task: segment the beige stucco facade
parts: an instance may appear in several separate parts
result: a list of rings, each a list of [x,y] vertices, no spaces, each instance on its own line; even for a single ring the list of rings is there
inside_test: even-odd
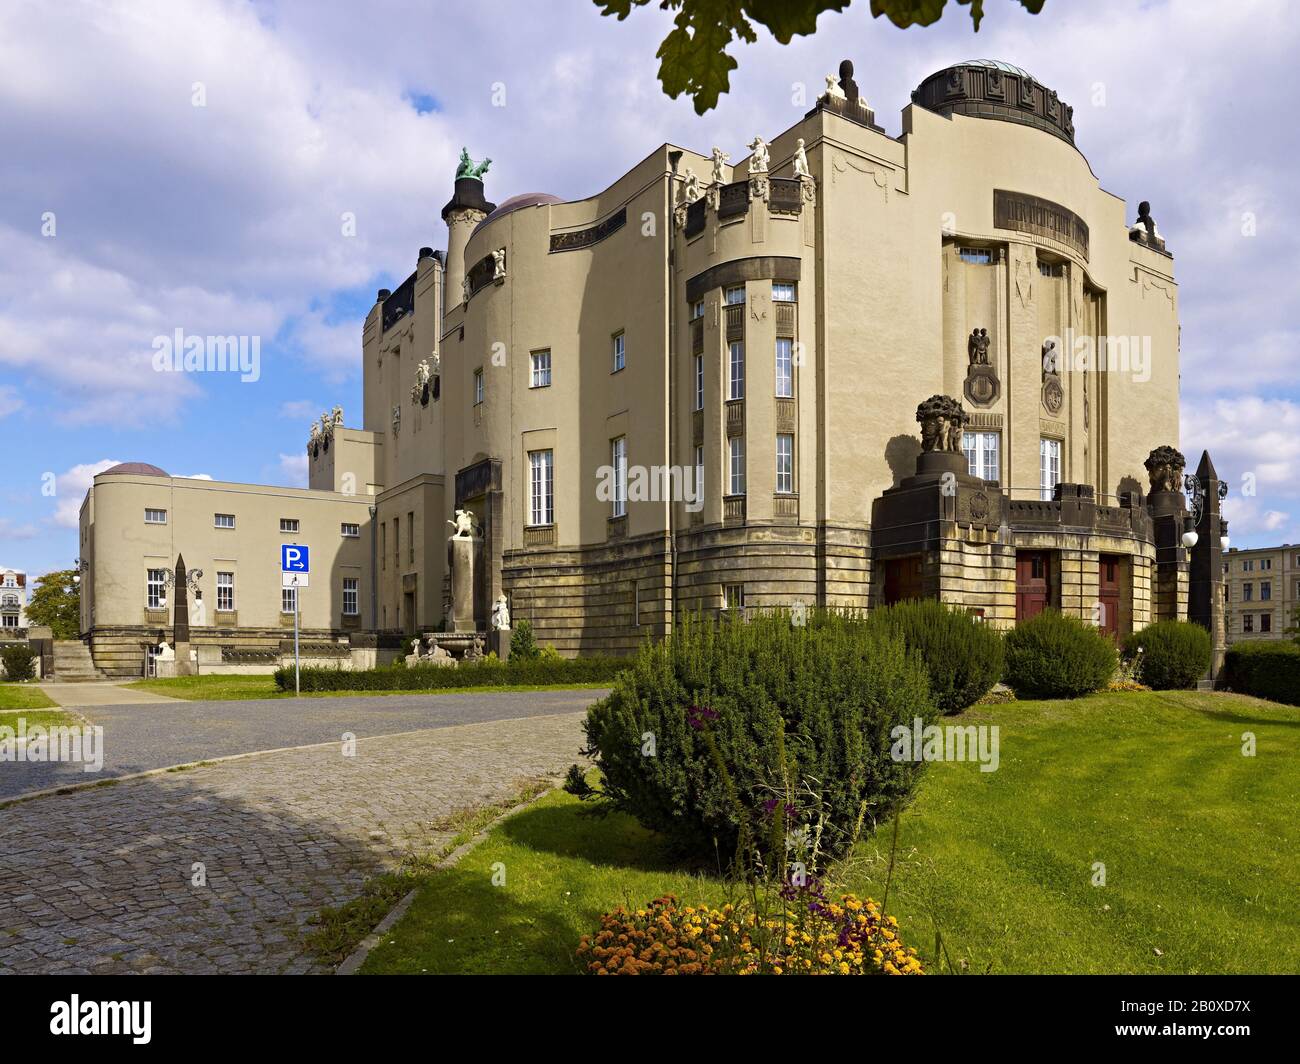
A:
[[[1300,605],[1300,545],[1285,544],[1271,548],[1231,549],[1224,554],[1227,640],[1229,644],[1259,640],[1276,640],[1290,638],[1285,630],[1295,625],[1295,611]]]
[[[372,552],[375,602],[365,625],[389,633],[435,630],[451,613],[447,539],[456,509],[471,511],[479,544],[473,614],[481,627],[498,596],[562,652],[625,651],[668,629],[680,609],[815,604],[868,607],[909,594],[937,595],[1005,626],[1024,613],[1030,570],[1041,602],[1092,617],[1103,600],[1117,634],[1187,610],[1187,555],[1177,543],[1182,498],[1147,496],[1146,456],[1178,438],[1178,293],[1170,255],[1153,228],[1131,233],[1137,211],[1103,188],[1075,143],[1071,108],[1026,73],[1002,64],[965,63],[926,79],[902,114],[902,135],[889,137],[855,98],[824,96],[802,120],[735,160],[662,144],[601,192],[576,202],[531,192],[492,205],[484,181],[463,171],[443,212],[447,251],[420,250],[414,272],[394,290],[381,290],[362,327],[363,411],[359,429],[325,417],[308,442],[310,496],[327,512],[352,506],[370,537],[353,546]],[[961,472],[953,491],[939,490],[940,463],[923,476],[918,404],[934,395],[962,400],[966,433],[945,468]],[[138,556],[108,585],[138,614]],[[625,462],[624,505],[605,491]],[[124,523],[141,504],[135,495],[118,505]],[[312,622],[336,630],[333,612]]]

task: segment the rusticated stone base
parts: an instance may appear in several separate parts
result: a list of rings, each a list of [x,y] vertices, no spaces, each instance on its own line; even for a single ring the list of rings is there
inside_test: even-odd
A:
[[[137,678],[144,675],[146,646],[158,644],[160,635],[170,644],[172,637],[171,630],[139,626],[95,628],[88,638],[94,665],[110,678]],[[190,646],[198,649],[200,661],[206,660],[205,648],[224,649],[242,654],[273,656],[277,665],[286,634],[282,629],[194,628],[190,628]],[[349,632],[322,629],[305,629],[299,632],[304,658],[312,656],[312,647],[340,643],[345,651],[348,646]],[[292,632],[287,636],[291,643]]]

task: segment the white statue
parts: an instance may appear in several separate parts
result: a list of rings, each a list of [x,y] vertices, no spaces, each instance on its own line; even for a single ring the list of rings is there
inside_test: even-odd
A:
[[[805,144],[803,138],[798,138],[794,160],[794,174],[796,178],[812,178],[810,171],[805,149]]]
[[[454,526],[453,538],[472,538],[473,534],[474,520],[472,512],[464,509],[455,509],[455,519],[446,522]]]
[[[344,427],[344,415],[341,405],[336,405],[333,409],[331,416],[332,425],[335,429]]]
[[[317,442],[321,434],[321,428],[319,422],[313,421],[311,424],[310,431],[309,442],[313,444]]]
[[[416,394],[418,395],[431,380],[431,372],[428,360],[423,360],[416,366]]]
[[[472,294],[472,285],[468,273],[462,280],[463,303],[468,304]]]
[[[435,351],[430,354],[428,362],[432,376],[437,376],[440,372],[440,365],[441,361],[439,353]]]
[[[332,431],[333,425],[328,414],[323,412],[320,417],[319,421],[321,429],[322,436],[328,436],[332,435]]]
[[[752,154],[749,162],[748,171],[750,175],[768,173],[770,157],[768,144],[757,134],[754,139],[748,146],[751,150]]]
[[[703,193],[698,176],[693,169],[688,167],[685,172],[685,178],[683,186],[683,201],[688,204],[695,202],[700,199]]]
[[[506,250],[503,248],[492,251],[493,265],[493,281],[503,280],[506,275]]]
[[[825,96],[832,99],[846,99],[845,94],[841,88],[836,74],[830,73],[825,76],[826,86],[826,91]]]
[[[161,662],[163,661],[170,662],[175,662],[175,650],[165,642],[158,645],[155,660]]]
[[[712,178],[714,184],[719,186],[726,183],[725,166],[730,157],[728,153],[723,152],[720,148],[715,146],[712,151],[712,159],[713,163]]]
[[[507,599],[503,592],[497,599],[492,610],[492,623],[495,630],[504,631],[510,629],[510,619]]]

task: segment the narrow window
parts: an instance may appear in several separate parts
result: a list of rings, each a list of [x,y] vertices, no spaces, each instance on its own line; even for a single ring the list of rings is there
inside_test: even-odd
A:
[[[622,331],[613,336],[613,344],[612,351],[613,359],[612,372],[618,372],[625,368],[626,361],[625,352],[625,335]]]
[[[963,437],[963,449],[968,462],[968,472],[972,476],[991,481],[999,481],[999,468],[1000,434],[996,432],[964,432]]]
[[[482,368],[479,368],[474,371],[473,378],[473,383],[474,405],[481,405],[484,401],[484,376]]]
[[[282,587],[282,599],[281,612],[284,614],[293,614],[297,612],[297,587]]]
[[[217,594],[216,599],[216,610],[223,612],[230,612],[234,610],[234,574],[230,572],[218,572],[216,579]]]
[[[744,438],[740,436],[730,438],[730,471],[729,494],[734,495],[745,495],[745,457]]]
[[[730,362],[728,398],[732,400],[744,399],[744,343],[740,341],[735,341],[730,344]]]
[[[531,371],[530,388],[536,388],[550,387],[551,383],[551,354],[550,350],[531,352]]]
[[[695,355],[694,360],[694,410],[702,410],[704,405],[704,355]]]
[[[530,471],[530,524],[534,526],[546,526],[554,523],[553,476],[553,451],[548,449],[529,453]]]
[[[358,577],[344,577],[342,582],[343,586],[343,615],[348,616],[356,616],[358,612]]]
[[[1040,492],[1042,500],[1051,502],[1055,493],[1054,489],[1060,481],[1060,466],[1061,442],[1054,439],[1040,438]]]
[[[793,397],[793,363],[792,358],[793,340],[789,338],[778,338],[776,342],[775,357],[776,396],[783,398]]]
[[[618,518],[626,515],[627,488],[627,466],[626,437],[620,437],[612,441],[612,452],[611,461],[614,477],[612,508],[612,516]]]
[[[165,570],[155,568],[147,569],[147,608],[152,609],[159,609],[164,608],[165,596]]]
[[[790,494],[794,492],[793,459],[794,434],[781,433],[776,436],[776,492]]]

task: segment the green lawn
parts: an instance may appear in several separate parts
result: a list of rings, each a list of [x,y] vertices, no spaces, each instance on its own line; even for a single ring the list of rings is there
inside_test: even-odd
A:
[[[273,676],[269,675],[214,675],[141,680],[122,685],[126,688],[142,690],[186,700],[227,700],[294,698],[293,692],[282,692],[276,687]],[[593,689],[609,687],[609,682],[548,685],[524,685],[448,688],[426,691],[415,690],[302,692],[304,698],[433,694],[449,694],[473,692],[541,691],[552,690]]]
[[[0,711],[11,710],[57,708],[57,704],[52,700],[38,687],[30,684],[0,684]]]
[[[983,707],[948,720],[1000,726],[1000,769],[984,774],[974,762],[931,764],[912,806],[903,814],[888,907],[931,971],[949,966],[983,972],[1293,972],[1300,969],[1300,823],[1300,710],[1233,695],[1136,693],[1098,695],[1072,702],[1017,702]],[[677,870],[655,838],[624,816],[597,817],[564,793],[554,793],[494,829],[456,868],[430,874],[410,911],[366,962],[364,972],[572,972],[572,949],[603,911],[671,891],[686,901],[720,900],[724,884]],[[882,899],[892,830],[885,826],[835,872],[841,888]],[[1256,736],[1257,756],[1242,756],[1242,733]],[[935,964],[935,929],[941,930],[948,959]],[[1094,862],[1105,863],[1106,886],[1093,886]],[[499,862],[507,874],[504,886],[492,886],[493,866]]]

